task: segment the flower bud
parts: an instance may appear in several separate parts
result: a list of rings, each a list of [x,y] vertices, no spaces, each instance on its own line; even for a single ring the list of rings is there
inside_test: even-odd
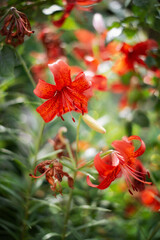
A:
[[[98,122],[99,121],[97,121],[93,118],[87,114],[84,114],[82,117],[83,121],[91,128],[96,131],[103,134],[107,132],[106,131]]]

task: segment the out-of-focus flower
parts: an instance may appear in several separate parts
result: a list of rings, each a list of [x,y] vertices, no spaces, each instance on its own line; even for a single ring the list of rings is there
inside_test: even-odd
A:
[[[61,156],[67,156],[65,155],[69,156],[68,155],[65,150],[66,150],[66,144],[68,140],[63,136],[63,133],[67,132],[67,128],[66,127],[62,127],[58,130],[58,134],[55,137],[54,139],[50,139],[48,140],[53,147],[55,151],[56,150],[62,149],[64,151],[57,154],[58,158],[61,158]]]
[[[31,69],[32,75],[33,73],[33,77],[36,83],[38,83],[38,80],[41,79],[45,79],[46,77],[46,73],[45,72],[46,68],[46,64],[35,64],[37,65],[33,65]]]
[[[39,33],[37,37],[42,43],[45,49],[48,61],[48,63],[50,63],[56,60],[62,56],[64,56],[64,51],[62,45],[62,43],[60,39],[60,34],[55,33],[53,29],[47,26],[43,26],[41,31]]]
[[[138,78],[134,76],[132,76],[130,80],[129,84],[124,84],[119,81],[117,82],[112,84],[110,88],[111,92],[115,93],[116,94],[122,94],[122,95],[119,101],[119,109],[122,109],[128,106],[134,109],[137,107],[137,99],[130,101],[130,99],[129,97],[131,92],[136,91],[140,92],[141,91],[141,87]]]
[[[64,22],[66,19],[70,14],[73,9],[74,8],[76,7],[77,9],[85,11],[89,11],[91,9],[92,5],[96,4],[97,3],[103,1],[101,0],[64,0],[65,8],[64,12],[60,19],[56,21],[52,21],[53,24],[58,27],[61,27]]]
[[[96,155],[94,159],[94,164],[102,180],[99,185],[94,185],[90,180],[89,176],[87,176],[87,182],[89,186],[98,188],[102,190],[105,189],[110,186],[110,185],[115,179],[119,177],[123,174],[125,178],[128,188],[129,193],[133,195],[133,194],[131,190],[131,187],[133,191],[139,191],[140,189],[138,184],[133,180],[137,180],[137,181],[142,183],[143,184],[147,184],[151,185],[153,183],[149,182],[146,182],[145,178],[147,174],[149,176],[148,172],[144,168],[143,171],[138,171],[136,168],[137,161],[137,157],[141,156],[145,151],[145,145],[141,138],[138,136],[132,136],[128,137],[125,137],[124,136],[122,140],[117,140],[112,143],[112,145],[115,149],[116,150],[112,150],[110,154],[103,157],[100,156],[104,153],[101,152]],[[132,140],[136,140],[140,141],[141,145],[135,152],[134,147],[132,141]]]
[[[136,63],[143,66],[147,68],[147,66],[144,61],[144,57],[145,57],[148,55],[149,51],[155,49],[153,48],[158,48],[158,45],[156,41],[151,39],[138,43],[132,46],[124,42],[120,50],[120,51],[122,54],[115,63],[115,64],[112,69],[115,72],[120,75],[126,74],[126,73],[135,69],[135,65]]]
[[[35,95],[43,99],[49,99],[36,109],[46,123],[47,122],[51,121],[56,115],[63,120],[65,119],[61,116],[66,113],[73,111],[80,112],[83,114],[87,112],[87,108],[88,98],[84,94],[85,90],[90,89],[91,84],[85,77],[84,73],[82,72],[78,74],[72,83],[70,73],[70,68],[63,60],[59,60],[54,63],[48,65],[53,75],[54,75],[55,85],[50,84],[40,79],[34,91]],[[73,117],[72,116],[72,120],[75,121]]]
[[[137,206],[136,205],[132,203],[128,203],[125,208],[124,211],[125,217],[128,218],[133,217],[133,216],[138,210]]]
[[[149,207],[154,211],[158,211],[160,208],[160,194],[156,188],[157,187],[152,186],[154,187],[149,187],[145,189],[145,190],[140,193],[140,197],[142,204],[143,204],[148,207]]]
[[[35,31],[31,31],[31,26],[29,21],[26,15],[23,13],[17,10],[16,8],[12,7],[9,13],[4,20],[4,24],[0,31],[0,33],[2,36],[6,36],[5,42],[15,47],[23,43],[25,35],[30,36]]]
[[[30,174],[31,177],[36,179],[41,177],[45,175],[47,180],[51,186],[50,187],[53,192],[56,197],[56,193],[60,193],[62,196],[62,190],[61,183],[64,176],[66,176],[68,179],[68,186],[71,188],[73,188],[74,182],[72,177],[70,177],[68,173],[63,171],[63,166],[59,161],[55,159],[56,160],[47,160],[42,162],[35,167],[34,171],[34,175]],[[37,172],[37,171],[42,174],[40,176],[36,176]]]
[[[98,33],[103,33],[105,30],[105,25],[102,15],[98,13],[96,13],[95,15],[94,13],[93,21],[93,25],[95,29]]]

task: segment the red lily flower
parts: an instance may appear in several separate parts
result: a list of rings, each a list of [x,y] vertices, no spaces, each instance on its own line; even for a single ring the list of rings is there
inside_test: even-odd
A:
[[[141,192],[140,197],[141,201],[144,205],[149,207],[154,211],[158,211],[160,208],[160,194],[156,188],[154,187],[149,187],[147,188],[143,191]]]
[[[87,112],[87,106],[88,98],[84,94],[85,90],[89,88],[91,84],[85,77],[84,73],[82,72],[78,74],[72,83],[70,73],[70,68],[63,60],[59,60],[54,63],[48,65],[51,71],[54,76],[55,83],[56,85],[49,84],[43,80],[39,80],[39,81],[34,91],[35,95],[43,99],[49,99],[35,110],[41,115],[45,122],[53,120],[56,115],[64,121],[62,115],[68,112],[74,111],[83,113]],[[72,116],[72,120],[75,121],[73,117]]]
[[[76,7],[77,8],[84,11],[89,11],[91,9],[92,5],[101,1],[103,0],[65,0],[64,2],[66,5],[64,12],[60,19],[56,21],[52,21],[53,24],[58,27],[61,27],[64,22],[66,19],[70,14],[73,9],[74,8]]]
[[[62,195],[62,188],[60,182],[61,182],[63,177],[66,176],[68,179],[68,184],[70,188],[73,188],[73,183],[74,185],[73,178],[69,176],[69,174],[63,171],[63,165],[57,160],[47,160],[37,165],[34,171],[34,175],[30,174],[31,177],[36,179],[41,177],[45,175],[46,176],[46,180],[50,183],[51,187],[50,187],[53,192],[58,192]],[[40,176],[36,176],[37,171],[41,173],[41,175]],[[56,193],[55,194],[56,197]],[[47,166],[49,167],[46,167]]]
[[[149,51],[155,48],[158,48],[158,45],[156,41],[151,39],[138,43],[132,46],[125,43],[124,42],[120,50],[120,51],[122,54],[122,55],[116,62],[112,69],[115,72],[120,75],[126,74],[128,72],[135,69],[134,68],[135,63],[142,65],[142,66],[147,68],[147,66],[142,58],[147,56]]]
[[[2,36],[6,36],[5,42],[15,47],[23,43],[25,35],[30,36],[35,31],[31,31],[31,26],[29,21],[26,15],[23,13],[17,10],[17,9],[13,7],[9,10],[12,11],[6,17],[4,21],[4,25],[0,31],[0,32]]]
[[[141,138],[138,136],[132,136],[128,137],[125,137],[124,136],[122,140],[113,141],[112,146],[116,149],[112,151],[112,153],[104,157],[101,157],[102,152],[97,154],[94,159],[94,164],[99,174],[102,179],[101,183],[98,185],[94,185],[90,180],[89,176],[87,176],[87,182],[89,186],[103,190],[110,186],[110,185],[116,178],[121,176],[123,174],[125,177],[126,182],[128,187],[128,191],[133,195],[132,191],[130,189],[131,186],[134,192],[140,190],[138,184],[134,182],[136,180],[144,184],[149,184],[149,185],[153,184],[150,182],[146,182],[145,180],[145,176],[149,173],[144,168],[142,172],[137,170],[136,171],[137,157],[141,155],[145,152],[145,145]],[[136,140],[140,141],[141,145],[135,152],[134,147],[131,141]]]

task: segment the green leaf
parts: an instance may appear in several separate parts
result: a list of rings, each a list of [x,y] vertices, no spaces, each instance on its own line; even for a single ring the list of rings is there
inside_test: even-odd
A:
[[[76,23],[73,18],[69,17],[65,20],[65,21],[61,28],[61,29],[66,30],[74,30],[78,29],[78,25]]]
[[[150,3],[150,0],[133,0],[133,4],[137,6],[141,7],[145,6]]]
[[[119,28],[121,26],[121,22],[113,22],[111,26],[108,27],[109,30],[113,28]]]
[[[82,205],[77,207],[71,208],[73,209],[77,209],[77,208],[89,210],[95,210],[105,212],[110,212],[111,210],[104,208],[94,206],[86,205]]]
[[[128,6],[131,2],[133,0],[126,0],[124,5],[126,6],[124,7],[128,7]]]
[[[150,68],[154,66],[156,66],[156,62],[155,58],[154,58],[151,56],[147,56],[147,57],[145,61],[145,62],[148,66]]]
[[[48,233],[44,236],[43,236],[42,240],[47,240],[51,238],[52,237],[56,236],[60,236],[60,234],[56,233]]]
[[[122,22],[123,23],[134,23],[132,22],[138,20],[139,19],[135,16],[130,16],[125,18],[124,19]]]
[[[43,157],[38,157],[38,161],[41,160],[49,158],[54,158],[57,154],[62,152],[64,150],[58,149],[60,150],[57,150],[42,156]]]
[[[14,51],[11,47],[7,46],[5,46],[1,49],[0,54],[0,75],[1,77],[5,77],[10,76],[14,74],[14,69],[16,62],[16,56]]]
[[[150,123],[148,118],[145,113],[140,110],[136,110],[138,111],[134,111],[136,112],[134,113],[132,122],[133,122],[142,127],[149,127],[149,125]]]
[[[123,31],[129,39],[130,38],[131,38],[135,36],[137,32],[137,29],[135,28],[124,28]]]
[[[82,238],[80,234],[74,229],[76,228],[70,227],[71,231],[75,238],[75,239],[80,240],[82,240]]]
[[[76,228],[77,230],[84,229],[95,226],[102,225],[106,225],[108,222],[108,220],[104,219],[100,220],[96,221],[98,220],[94,220],[86,224],[80,226]]]

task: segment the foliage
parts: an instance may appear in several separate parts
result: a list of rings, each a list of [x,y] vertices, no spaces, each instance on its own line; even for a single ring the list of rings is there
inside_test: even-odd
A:
[[[159,93],[160,87],[159,59],[160,55],[159,45],[160,17],[160,2],[156,0],[116,0],[104,0],[95,5],[88,11],[75,7],[61,27],[54,26],[53,22],[61,17],[65,8],[62,0],[32,0],[28,1],[8,0],[2,0],[0,4],[0,30],[4,23],[3,17],[12,6],[26,14],[35,33],[30,36],[26,36],[23,43],[15,48],[5,42],[5,36],[0,36],[0,167],[1,171],[0,180],[1,203],[0,208],[1,215],[0,224],[0,238],[8,240],[33,240],[64,239],[68,240],[77,239],[93,240],[110,239],[132,240],[136,239],[143,240],[160,240],[160,219],[158,211],[153,211],[152,207],[144,204],[140,198],[140,193],[131,196],[128,192],[123,178],[118,178],[104,191],[87,186],[86,177],[89,173],[92,182],[98,178],[93,162],[94,157],[98,152],[112,150],[112,142],[126,136],[136,135],[141,137],[146,145],[146,150],[141,159],[146,169],[149,169],[152,181],[158,192],[160,191],[160,176],[159,172],[160,166],[159,160],[160,156],[160,125],[159,121],[160,105]],[[88,127],[77,112],[73,112],[75,123],[71,119],[70,113],[65,113],[63,122],[58,116],[46,124],[35,109],[44,102],[33,93],[37,82],[37,78],[41,78],[49,83],[53,84],[53,75],[48,71],[47,63],[51,63],[59,59],[63,59],[68,65],[76,67],[87,74],[87,70],[92,72],[92,77],[88,76],[91,81],[95,80],[88,105],[88,114],[97,120],[98,124],[103,125],[106,131],[103,135]],[[45,177],[35,180],[30,177],[36,165],[45,160],[50,160],[59,158],[65,172],[74,178],[75,182],[73,190],[68,187],[66,176],[61,182],[63,195],[54,196]],[[143,65],[133,61],[133,66],[126,73],[120,74],[112,69],[125,53],[120,51],[118,44],[126,43],[132,47],[151,38],[156,41],[157,47],[150,47],[142,57]],[[52,140],[57,136],[59,130],[63,125],[68,130],[62,134],[66,141],[64,146],[57,150]],[[54,51],[52,56],[47,40],[43,39],[42,33],[45,27],[51,30],[54,37],[52,41]],[[93,25],[95,13],[100,13],[104,22],[106,32],[100,32],[100,22],[97,29]],[[104,57],[100,47],[100,39],[104,48],[108,48],[108,55]],[[89,62],[85,55],[91,55],[98,62]],[[107,86],[99,85],[100,79],[107,82]],[[114,41],[118,47],[109,48]],[[87,29],[84,35],[77,30]],[[74,78],[78,70],[72,69]],[[156,199],[159,203],[160,198],[157,192]],[[121,68],[121,70],[127,70],[127,65]],[[76,177],[77,163],[79,168]],[[54,8],[55,4],[61,8]],[[82,37],[88,39],[83,42]],[[133,60],[129,57],[129,64]],[[97,75],[100,76],[96,83]]]

